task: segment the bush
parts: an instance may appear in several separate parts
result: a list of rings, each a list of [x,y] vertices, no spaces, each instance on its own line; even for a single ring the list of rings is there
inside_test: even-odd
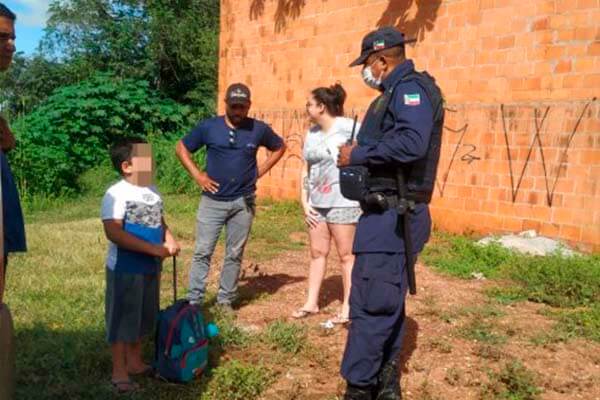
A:
[[[145,137],[151,134],[166,138],[175,138],[192,125],[190,110],[170,100],[162,99],[157,92],[150,90],[148,82],[115,78],[108,74],[98,74],[92,78],[75,85],[60,88],[30,114],[16,121],[13,125],[18,141],[18,148],[10,154],[16,178],[22,192],[61,196],[80,191],[77,180],[79,175],[95,166],[102,165],[108,158],[108,149],[111,144],[124,137]]]
[[[156,182],[161,192],[165,194],[181,194],[179,193],[191,194],[195,193],[200,194],[200,189],[196,183],[189,175],[175,154],[175,147],[180,137],[171,138],[158,135],[151,135],[148,139],[152,145],[153,151],[153,156],[156,162]],[[205,168],[205,159],[206,151],[203,149],[194,154],[193,158],[199,167]]]

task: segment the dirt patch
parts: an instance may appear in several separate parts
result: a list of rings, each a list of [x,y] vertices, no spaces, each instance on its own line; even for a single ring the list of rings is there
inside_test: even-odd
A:
[[[405,399],[492,399],[489,390],[494,374],[516,359],[533,374],[535,386],[541,389],[540,399],[600,399],[600,345],[592,341],[574,340],[564,343],[537,343],[534,338],[550,331],[556,322],[540,313],[545,306],[527,302],[504,305],[492,301],[483,292],[495,283],[487,281],[463,280],[442,275],[423,265],[417,265],[418,295],[407,298],[407,334],[401,360],[402,372],[401,381]],[[329,269],[321,292],[320,313],[298,322],[308,327],[307,348],[299,355],[271,367],[278,373],[276,381],[263,396],[264,399],[334,399],[343,392],[344,383],[338,374],[348,330],[340,326],[328,331],[319,325],[336,314],[341,304],[342,285],[337,258],[332,255],[329,262]],[[256,263],[249,259],[244,262],[240,283],[241,305],[238,311],[238,324],[258,331],[274,320],[289,319],[292,312],[304,303],[308,268],[308,250],[285,253],[268,262]],[[217,288],[223,253],[219,246],[213,260],[209,287]],[[191,250],[187,250],[181,263],[185,271],[179,279],[186,286]],[[227,353],[227,358],[246,359],[245,352],[235,350]]]

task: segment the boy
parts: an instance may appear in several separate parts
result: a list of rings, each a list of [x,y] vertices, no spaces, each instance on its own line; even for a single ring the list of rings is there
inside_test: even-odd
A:
[[[111,384],[120,393],[135,391],[139,386],[131,380],[130,375],[137,375],[151,372],[151,367],[143,362],[141,351],[141,338],[152,333],[159,307],[159,291],[160,269],[162,259],[178,254],[180,248],[164,221],[163,214],[163,203],[159,194],[152,184],[152,155],[150,145],[139,140],[129,140],[114,146],[111,150],[111,158],[113,165],[124,179],[109,188],[102,201],[102,217],[105,233],[110,242],[106,265],[107,271],[105,310],[106,314],[107,339],[111,346],[113,363]]]

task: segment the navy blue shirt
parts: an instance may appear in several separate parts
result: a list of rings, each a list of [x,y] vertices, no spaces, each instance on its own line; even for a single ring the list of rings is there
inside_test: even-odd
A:
[[[182,140],[184,145],[192,154],[205,145],[207,150],[206,165],[206,173],[220,185],[216,193],[204,192],[203,194],[215,200],[228,201],[255,192],[258,173],[256,156],[259,146],[263,146],[272,151],[280,149],[283,145],[282,138],[275,134],[268,124],[248,117],[238,128],[231,128],[226,124],[224,115],[202,121],[187,135]]]
[[[415,69],[412,60],[407,60],[395,68],[382,82],[383,90],[396,86],[382,124],[383,137],[375,142],[369,142],[360,134],[369,128],[373,121],[365,120],[357,137],[358,145],[351,153],[350,165],[362,165],[372,168],[388,168],[392,170],[403,164],[408,164],[426,156],[434,122],[434,111],[426,92],[414,81],[398,82]],[[357,253],[366,252],[382,252],[401,253],[405,252],[403,238],[396,232],[397,218],[397,210],[389,210],[382,214],[364,213],[359,220],[355,237],[353,251]],[[411,220],[413,247],[415,252],[421,251],[430,234],[431,222],[428,204],[419,204],[413,214]]]
[[[26,251],[26,242],[24,221],[17,188],[6,156],[3,152],[0,156],[3,210],[4,236],[4,253]]]

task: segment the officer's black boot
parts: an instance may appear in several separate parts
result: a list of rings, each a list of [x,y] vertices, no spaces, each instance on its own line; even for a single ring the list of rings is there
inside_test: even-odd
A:
[[[378,377],[378,393],[374,400],[402,400],[399,378],[399,373],[397,363],[395,360],[386,363],[383,367]]]
[[[373,400],[372,393],[372,387],[360,387],[348,384],[344,395],[343,400]]]

